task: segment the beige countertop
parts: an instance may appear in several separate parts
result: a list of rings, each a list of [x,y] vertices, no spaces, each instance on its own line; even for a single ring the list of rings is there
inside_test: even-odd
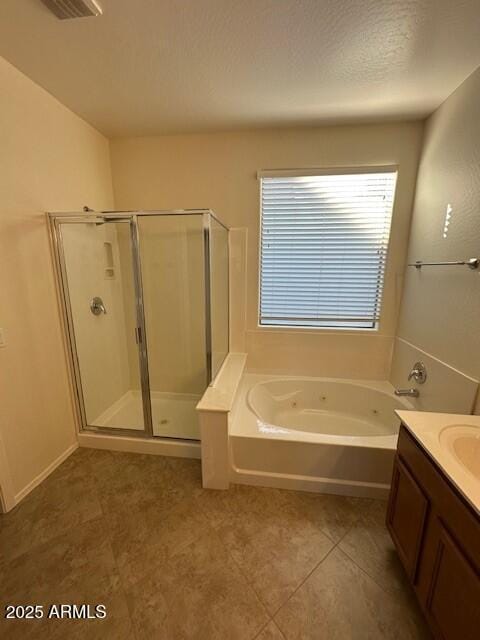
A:
[[[480,480],[462,461],[462,456],[468,458],[470,467],[480,468],[480,416],[397,410],[396,413],[412,435],[434,460],[473,508],[480,516]]]
[[[220,370],[212,384],[208,387],[201,399],[197,405],[197,410],[202,411],[228,412],[231,410],[237,389],[246,364],[247,354],[243,353],[229,353],[226,358]]]

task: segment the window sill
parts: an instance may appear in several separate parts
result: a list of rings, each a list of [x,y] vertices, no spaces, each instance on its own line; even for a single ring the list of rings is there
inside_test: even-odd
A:
[[[379,324],[377,323],[375,327],[371,328],[338,327],[312,327],[304,326],[282,325],[267,325],[257,324],[256,330],[260,330],[263,332],[271,332],[276,333],[280,332],[299,333],[309,332],[318,333],[324,333],[328,334],[337,333],[346,334],[350,333],[356,335],[361,334],[365,334],[369,335],[374,334],[379,334]]]

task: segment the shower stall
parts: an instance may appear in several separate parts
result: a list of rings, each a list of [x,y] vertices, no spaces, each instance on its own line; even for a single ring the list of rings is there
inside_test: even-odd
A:
[[[48,214],[79,418],[82,430],[147,438],[177,439],[187,441],[200,439],[195,406],[220,367],[229,349],[228,230],[210,210],[175,210],[165,211],[59,213]]]

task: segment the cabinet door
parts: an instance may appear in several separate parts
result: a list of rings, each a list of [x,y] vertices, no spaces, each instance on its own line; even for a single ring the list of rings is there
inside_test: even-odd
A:
[[[387,525],[401,560],[410,578],[415,582],[416,571],[423,535],[428,507],[428,500],[407,468],[397,455],[395,461],[387,517]]]
[[[454,540],[444,528],[440,527],[435,563],[427,601],[427,613],[438,637],[447,640],[477,640],[480,633],[480,577]]]

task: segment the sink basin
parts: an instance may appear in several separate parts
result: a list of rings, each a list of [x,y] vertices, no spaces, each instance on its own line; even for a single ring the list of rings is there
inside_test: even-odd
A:
[[[440,444],[471,474],[480,482],[480,428],[472,425],[451,425],[444,428],[439,435]]]

